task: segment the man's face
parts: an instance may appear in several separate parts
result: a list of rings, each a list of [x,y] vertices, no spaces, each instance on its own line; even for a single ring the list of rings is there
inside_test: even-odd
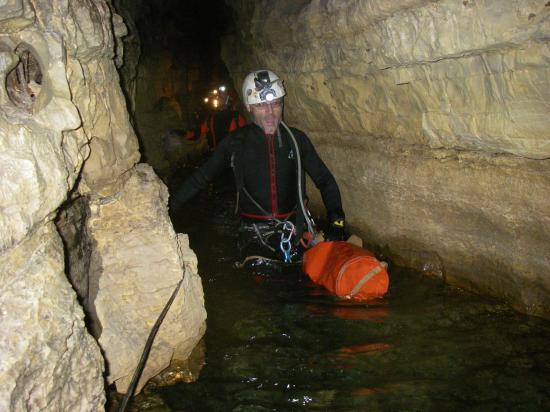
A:
[[[265,134],[275,134],[276,131],[282,116],[283,108],[283,99],[279,98],[271,102],[259,103],[261,104],[248,105],[247,108],[251,113],[254,121],[257,125],[263,129]]]

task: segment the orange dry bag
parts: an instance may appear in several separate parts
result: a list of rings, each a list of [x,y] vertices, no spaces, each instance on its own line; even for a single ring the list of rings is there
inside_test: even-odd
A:
[[[388,291],[389,279],[385,265],[376,259],[371,252],[343,241],[337,242],[321,242],[304,253],[303,270],[314,282],[321,285],[341,298],[359,300],[365,300],[383,296]]]

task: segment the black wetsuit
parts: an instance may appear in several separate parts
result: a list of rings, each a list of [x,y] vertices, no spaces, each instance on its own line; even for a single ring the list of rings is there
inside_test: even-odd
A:
[[[297,211],[297,170],[294,146],[285,128],[279,127],[280,133],[273,135],[265,135],[262,128],[252,123],[226,136],[210,158],[200,169],[190,176],[174,194],[172,204],[176,207],[188,200],[204,188],[218,175],[232,165],[235,172],[239,194],[238,212],[245,222],[264,222],[287,219]],[[311,178],[319,190],[326,208],[329,221],[344,218],[340,193],[334,177],[318,155],[308,137],[297,129],[291,128],[300,150],[302,167]],[[305,193],[305,176],[303,172],[303,190]]]

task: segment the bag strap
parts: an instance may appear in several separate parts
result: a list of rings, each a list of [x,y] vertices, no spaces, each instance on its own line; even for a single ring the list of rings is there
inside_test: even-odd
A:
[[[365,284],[367,282],[377,274],[381,272],[382,268],[379,266],[374,268],[366,274],[346,297],[350,299],[358,293]]]

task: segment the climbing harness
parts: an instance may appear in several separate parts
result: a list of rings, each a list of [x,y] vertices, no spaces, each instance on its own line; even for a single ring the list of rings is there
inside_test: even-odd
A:
[[[289,220],[273,217],[272,220],[277,223],[276,230],[262,233],[256,224],[252,225],[260,243],[272,252],[276,252],[274,248],[268,244],[270,237],[280,232],[279,250],[282,252],[283,258],[282,262],[287,264],[292,263],[292,248],[301,245],[305,250],[315,244],[316,234],[314,221],[305,205],[303,189],[304,179],[302,167],[300,151],[297,141],[291,129],[281,120],[282,126],[288,131],[293,149],[293,156],[296,160],[297,184],[296,224]],[[230,163],[235,176],[236,186],[236,191],[235,214],[238,213],[240,197],[241,191],[252,204],[266,216],[271,215],[254,198],[248,191],[244,185],[244,181],[235,149],[231,155]],[[247,262],[256,257],[265,260],[269,260],[259,256],[249,256],[240,263],[236,263],[236,267],[241,267]],[[277,135],[280,147],[282,147],[281,132],[277,128]],[[282,225],[282,229],[277,228]],[[276,259],[268,259],[271,261]],[[307,227],[306,231],[303,230]]]
[[[268,262],[282,264],[296,264],[301,263],[301,253],[297,253],[295,246],[294,238],[296,234],[296,227],[292,221],[285,221],[273,219],[269,222],[255,223],[241,226],[239,232],[244,236],[246,240],[243,244],[242,251],[252,246],[252,250],[256,251],[258,246],[263,250],[268,250],[275,255],[281,256],[281,258],[267,257],[260,254],[253,253],[245,258],[240,262],[235,262],[235,267],[240,268],[244,267],[249,261]]]

